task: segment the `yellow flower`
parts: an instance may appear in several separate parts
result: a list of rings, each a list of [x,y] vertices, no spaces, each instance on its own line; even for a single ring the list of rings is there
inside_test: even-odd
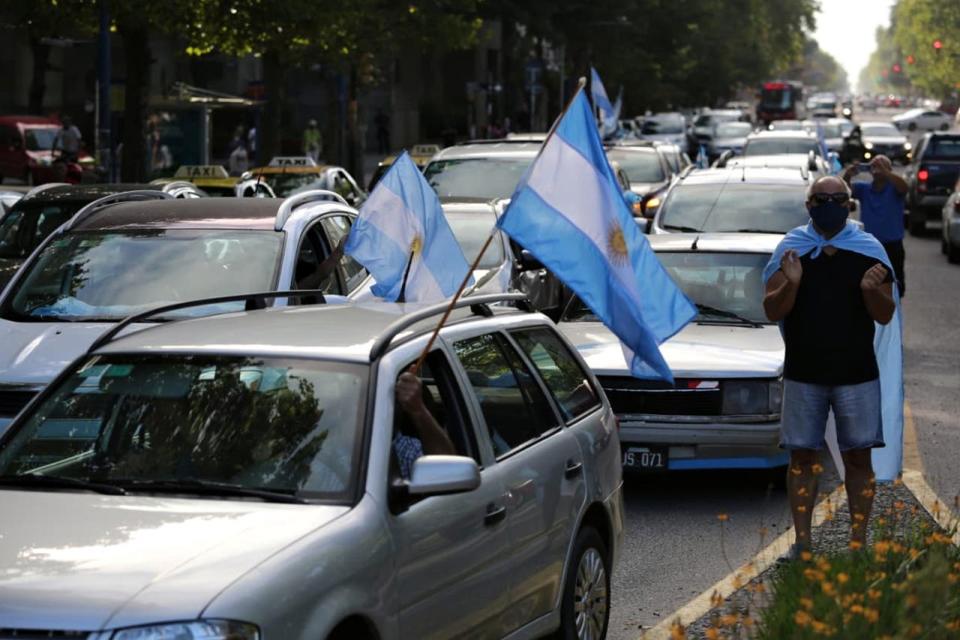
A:
[[[906,603],[909,608],[915,608],[918,603],[918,599],[916,595],[911,594],[906,597]]]
[[[752,618],[748,615],[746,615],[742,618],[741,623],[745,629],[749,629],[753,627],[754,622]]]
[[[860,604],[854,604],[849,607],[849,613],[856,615],[863,615],[864,609]]]
[[[816,620],[812,620],[811,625],[814,632],[820,635],[833,635],[833,630],[830,626],[825,623]]]
[[[823,582],[821,585],[821,589],[825,595],[832,597],[836,595],[836,591],[835,588],[831,582]]]
[[[960,631],[960,619],[955,619],[955,620],[948,622],[944,625],[947,630],[954,631]]]
[[[872,600],[878,600],[882,597],[882,592],[876,589],[869,589],[867,593],[868,598]]]
[[[727,614],[720,617],[720,625],[724,627],[731,627],[737,624],[739,619],[737,615],[731,614]]]
[[[864,608],[863,613],[864,618],[870,623],[874,623],[878,622],[879,618],[879,613],[876,609],[868,608]]]
[[[711,628],[706,629],[704,637],[708,640],[720,640],[719,630],[714,627],[709,627]]]
[[[805,627],[811,624],[812,619],[810,615],[805,611],[797,611],[794,616],[794,620],[797,625],[801,627]]]
[[[821,474],[824,470],[824,468],[821,464],[817,463],[815,463],[811,468],[813,473],[817,475]]]
[[[743,578],[739,573],[734,576],[733,585],[734,589],[738,590],[744,586]]]
[[[813,608],[814,604],[812,599],[808,597],[801,597],[799,601],[801,606],[806,610],[810,612]]]
[[[796,476],[798,476],[802,474],[802,470],[800,467],[794,466],[790,468],[790,473]]]
[[[900,500],[896,500],[893,505],[896,510],[903,510],[905,506],[904,502]]]
[[[856,521],[861,522],[865,519],[865,516],[861,513],[854,513],[853,516]]]
[[[847,583],[849,580],[849,575],[845,573],[841,572],[836,577],[837,581],[842,585]]]
[[[687,637],[684,626],[678,621],[674,621],[670,629],[670,634],[671,640],[686,640]]]
[[[799,496],[805,496],[809,493],[805,487],[801,487],[797,489],[796,494]]]
[[[725,522],[729,520],[729,515],[725,513],[721,513],[717,515],[717,519],[722,522]]]
[[[851,540],[849,544],[849,549],[853,551],[861,550],[862,546],[863,546],[861,542],[855,540]]]
[[[801,513],[805,513],[807,511],[807,507],[803,505],[799,505],[795,507],[797,512]]]
[[[809,551],[804,550],[800,553],[802,561],[808,562],[813,558],[812,553]]]

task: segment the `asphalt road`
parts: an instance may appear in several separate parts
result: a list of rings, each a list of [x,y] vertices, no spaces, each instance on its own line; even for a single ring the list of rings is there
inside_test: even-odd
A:
[[[672,612],[752,558],[757,551],[791,524],[784,490],[771,485],[769,472],[716,471],[627,477],[625,486],[626,532],[623,552],[614,573],[612,585],[613,599],[608,637],[614,640],[636,640],[643,629],[657,625]],[[908,294],[904,300],[905,387],[917,430],[920,450],[929,484],[950,504],[960,492],[960,341],[960,265],[950,265],[940,253],[938,235],[931,229],[929,237],[906,239]],[[903,110],[881,110],[858,115],[862,121],[886,120]],[[729,517],[722,526],[717,516],[722,513]],[[915,145],[921,134],[910,136]]]

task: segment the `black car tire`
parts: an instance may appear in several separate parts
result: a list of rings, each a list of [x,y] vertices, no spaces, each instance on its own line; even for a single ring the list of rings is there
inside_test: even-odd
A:
[[[598,532],[592,526],[583,526],[577,536],[566,572],[566,578],[563,588],[561,603],[561,626],[554,635],[554,640],[579,640],[583,637],[591,637],[600,640],[605,638],[609,621],[610,603],[610,560],[607,548]],[[588,594],[599,595],[603,602],[593,601],[602,608],[601,621],[589,615],[587,622],[593,622],[595,631],[598,623],[600,624],[599,632],[588,636],[578,635],[577,622],[577,605],[578,591],[586,588]],[[589,584],[591,570],[583,571],[582,563],[602,570],[602,590],[594,590],[595,584]]]
[[[911,211],[909,222],[909,231],[911,235],[919,237],[924,235],[926,230],[926,219],[923,213],[916,211]]]

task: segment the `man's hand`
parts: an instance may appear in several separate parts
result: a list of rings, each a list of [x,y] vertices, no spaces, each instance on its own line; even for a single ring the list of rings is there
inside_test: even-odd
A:
[[[799,256],[795,250],[787,250],[781,258],[781,269],[789,282],[794,285],[798,285],[802,278],[803,271]]]
[[[397,402],[403,411],[410,415],[415,415],[424,410],[422,391],[422,384],[418,376],[417,376],[409,370],[401,374],[397,380],[395,393]]]
[[[878,289],[884,282],[888,272],[883,265],[878,263],[866,271],[861,281],[860,287],[864,291],[873,291]]]
[[[892,171],[892,162],[886,156],[878,155],[871,160],[869,164],[872,171],[875,171],[884,175],[889,175]]]

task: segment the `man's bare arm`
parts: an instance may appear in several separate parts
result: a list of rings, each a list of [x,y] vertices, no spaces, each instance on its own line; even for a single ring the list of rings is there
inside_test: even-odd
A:
[[[781,259],[781,270],[775,273],[767,283],[763,305],[765,313],[769,320],[776,322],[783,320],[793,309],[802,276],[802,267],[796,251],[787,250]]]
[[[864,300],[868,313],[875,322],[885,325],[891,321],[896,308],[896,304],[893,298],[892,282],[884,282],[888,272],[884,265],[878,264],[870,268],[864,275],[861,282],[861,286]]]

